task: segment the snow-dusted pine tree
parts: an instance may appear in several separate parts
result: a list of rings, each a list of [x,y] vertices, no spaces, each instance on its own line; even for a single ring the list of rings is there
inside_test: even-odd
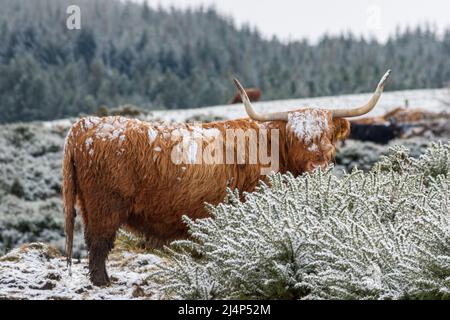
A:
[[[396,147],[367,173],[357,170],[339,177],[333,175],[332,170],[318,171],[295,178],[291,175],[272,175],[269,186],[263,184],[256,192],[247,194],[245,202],[240,201],[237,193],[230,191],[227,203],[209,208],[212,217],[195,221],[185,218],[192,236],[191,240],[174,242],[168,249],[172,262],[152,276],[161,282],[161,289],[184,298],[199,299],[236,298],[295,299],[391,299],[450,298],[450,144],[432,144],[419,159],[411,159],[406,148]]]

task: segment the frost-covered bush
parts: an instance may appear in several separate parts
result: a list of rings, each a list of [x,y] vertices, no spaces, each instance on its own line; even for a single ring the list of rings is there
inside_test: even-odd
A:
[[[385,154],[387,151],[387,147],[383,145],[376,144],[371,142],[365,142],[353,140],[348,140],[340,146],[337,146],[337,150],[336,157],[335,161],[338,168],[344,168],[349,171],[356,167],[362,170],[370,170],[375,163],[377,162],[381,155]]]
[[[24,243],[34,242],[39,241],[49,243],[54,246],[63,251],[64,249],[64,219],[61,199],[56,198],[44,201],[25,201],[12,195],[7,195],[0,198],[0,255]],[[86,252],[83,241],[81,226],[78,220],[76,225],[75,250],[75,256],[78,257]]]
[[[440,176],[448,177],[450,169],[450,144],[442,144],[442,142],[438,142],[436,143],[431,143],[424,153],[417,158],[410,157],[409,149],[404,146],[394,146],[389,149],[390,153],[389,156],[381,156],[379,162],[374,166],[374,170],[393,171],[403,173],[407,172],[422,176],[427,181],[431,181]]]
[[[29,201],[42,200],[52,197],[59,197],[61,186],[61,167],[63,152],[64,136],[69,128],[62,128],[59,130],[48,128],[41,124],[16,124],[10,125],[0,126],[0,188],[3,192],[17,195]]]
[[[408,139],[397,139],[393,140],[387,145],[382,145],[370,142],[365,142],[354,140],[347,140],[342,145],[338,145],[336,156],[336,174],[344,168],[348,173],[355,168],[366,171],[370,170],[379,160],[383,156],[388,154],[390,148],[399,145],[406,147],[408,149],[411,156],[416,158],[425,152],[429,144],[434,139],[426,139],[422,137],[416,137]]]
[[[168,249],[173,262],[152,276],[161,281],[161,290],[175,293],[183,298],[204,299],[226,298],[305,299],[418,299],[427,298],[450,299],[450,210],[449,145],[434,144],[418,159],[411,158],[405,148],[394,148],[369,173],[355,170],[338,178],[329,171],[318,171],[295,178],[291,174],[271,176],[271,186],[263,185],[254,193],[247,194],[245,202],[240,201],[238,194],[229,192],[229,202],[210,208],[212,217],[195,221],[185,218],[192,236],[191,240],[174,242]]]
[[[69,124],[61,125],[54,125],[50,123],[22,123],[0,126],[0,254],[26,243],[35,241],[48,242],[62,250],[64,246],[64,219],[61,196],[61,168],[64,140]],[[75,237],[76,242],[74,248],[75,256],[83,255],[85,251],[82,235]],[[77,232],[81,233],[79,226]]]

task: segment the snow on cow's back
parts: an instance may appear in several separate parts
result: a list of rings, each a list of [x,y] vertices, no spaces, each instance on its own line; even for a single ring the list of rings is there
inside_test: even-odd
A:
[[[131,119],[119,116],[112,116],[108,117],[85,117],[76,122],[72,127],[68,135],[68,139],[72,138],[75,153],[79,153],[84,159],[89,158],[93,161],[96,157],[93,155],[112,156],[122,156],[128,153],[145,155],[145,159],[152,159],[152,162],[158,162],[164,157],[170,157],[172,149],[180,146],[181,141],[183,143],[183,147],[190,151],[187,163],[196,163],[201,150],[198,145],[200,141],[209,142],[217,137],[221,135],[222,131],[217,127],[212,127],[211,124],[205,125],[194,123],[147,122],[136,119]]]
[[[96,117],[86,117],[79,120],[73,125],[66,139],[66,146],[71,140],[75,151],[73,152],[80,152],[88,154],[91,158],[95,153],[95,149],[99,142],[104,142],[115,141],[121,144],[126,140],[126,131],[129,126],[132,125],[138,126],[137,120],[128,119],[120,116],[116,116],[114,117],[106,117],[102,118]]]

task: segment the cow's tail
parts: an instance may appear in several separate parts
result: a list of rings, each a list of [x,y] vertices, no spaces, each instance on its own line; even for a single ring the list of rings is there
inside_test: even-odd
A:
[[[62,173],[63,177],[62,190],[64,205],[65,224],[66,246],[67,265],[69,269],[69,273],[71,273],[73,242],[73,236],[76,213],[75,209],[76,197],[76,175],[74,159],[74,148],[72,139],[73,137],[70,131],[65,143]]]

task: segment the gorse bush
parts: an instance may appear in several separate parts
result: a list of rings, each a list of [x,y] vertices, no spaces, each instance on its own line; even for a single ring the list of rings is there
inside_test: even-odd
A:
[[[407,148],[395,147],[368,172],[355,170],[340,177],[333,175],[331,171],[317,171],[297,177],[278,174],[270,177],[270,186],[262,184],[256,192],[246,194],[246,202],[241,201],[238,193],[229,191],[228,202],[210,208],[212,218],[193,220],[185,218],[192,236],[191,240],[173,242],[168,249],[173,262],[152,276],[161,281],[161,289],[169,293],[174,292],[182,298],[197,299],[239,299],[243,298],[272,299],[450,299],[450,179],[448,174],[450,163],[450,146],[438,143],[430,146],[422,156],[416,159],[410,157]]]

